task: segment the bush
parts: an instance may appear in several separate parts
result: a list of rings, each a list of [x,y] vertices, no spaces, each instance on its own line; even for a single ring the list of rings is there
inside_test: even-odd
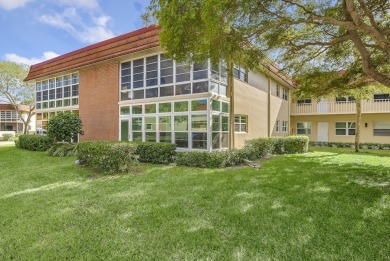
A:
[[[168,143],[145,142],[143,143],[137,143],[137,146],[136,153],[139,157],[139,161],[141,162],[156,163],[154,164],[170,163],[174,161],[174,157],[176,154],[176,144]]]
[[[78,146],[74,143],[54,143],[47,151],[48,154],[52,156],[58,157],[75,156],[76,154],[76,146]]]
[[[272,153],[274,149],[274,145],[273,141],[269,138],[255,138],[257,139],[247,140],[245,141],[243,150],[247,155],[246,154],[247,159],[252,160],[266,157],[268,155],[272,154]]]
[[[0,141],[8,141],[13,140],[11,139],[15,136],[13,134],[9,133],[5,133],[0,137]]]
[[[308,143],[311,146],[323,147],[342,148],[355,148],[355,144],[353,143],[339,142],[324,142],[312,141]],[[359,146],[360,149],[365,149],[384,150],[389,150],[390,148],[390,144],[376,143],[360,143]]]
[[[82,127],[83,125],[81,120],[78,115],[70,112],[59,112],[57,115],[49,120],[47,126],[47,135],[57,142],[71,142],[73,137],[78,134],[83,135]]]
[[[244,147],[244,151],[247,155],[247,159],[252,160],[262,158],[272,154],[276,155],[283,154],[287,154],[304,153],[308,151],[309,140],[307,136],[288,136],[284,137],[257,138],[255,139],[245,141]]]
[[[18,138],[15,142],[16,147],[23,149],[34,151],[45,151],[49,149],[52,145],[54,141],[50,138],[46,136],[32,135],[22,135],[18,137]]]
[[[210,153],[208,152],[181,152],[177,153],[176,162],[177,165],[181,165],[185,166],[205,168],[222,168],[231,166],[235,166],[243,163],[247,155],[241,150],[234,149],[229,151],[215,151]]]
[[[289,137],[284,137],[282,138],[284,143],[283,144],[283,148],[284,146],[283,152],[287,154],[306,153],[308,150],[309,142],[309,138],[306,136],[287,136]]]
[[[77,144],[77,152],[76,154],[81,163],[87,166],[92,168],[94,171],[102,173],[109,174],[115,173],[121,171],[129,171],[132,166],[138,163],[138,157],[136,154],[136,145],[132,143],[124,142],[96,141],[90,141],[86,142],[81,142]]]

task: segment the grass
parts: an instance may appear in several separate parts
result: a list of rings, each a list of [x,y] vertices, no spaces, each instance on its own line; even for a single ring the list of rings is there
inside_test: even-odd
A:
[[[385,260],[390,258],[390,156],[362,153],[357,155],[348,150],[322,149],[303,155],[288,155],[273,158],[263,163],[263,168],[259,170],[248,168],[216,170],[154,165],[142,165],[141,172],[136,175],[92,176],[88,170],[73,165],[75,158],[57,158],[48,156],[44,153],[24,151],[10,146],[0,147],[0,260],[207,260]]]

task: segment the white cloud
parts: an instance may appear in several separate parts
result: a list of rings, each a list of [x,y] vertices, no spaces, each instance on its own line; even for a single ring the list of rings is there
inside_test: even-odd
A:
[[[2,8],[6,10],[10,10],[19,8],[25,6],[27,3],[33,1],[31,0],[0,0],[0,8]]]
[[[114,37],[114,35],[108,27],[107,23],[111,18],[105,15],[101,15],[96,17],[92,15],[92,22],[88,25],[82,19],[78,14],[75,8],[66,8],[63,13],[59,14],[57,13],[53,15],[43,15],[39,17],[39,21],[64,30],[66,31],[78,40],[84,43],[93,43],[108,39]]]
[[[98,1],[96,0],[58,0],[59,3],[63,5],[75,7],[83,7],[89,9],[98,9],[99,7]]]
[[[48,52],[44,52],[43,55],[39,58],[34,57],[30,58],[23,57],[18,55],[14,53],[10,53],[5,55],[5,60],[6,60],[18,63],[30,65],[36,64],[59,56],[60,55],[56,53],[51,51],[46,51]]]

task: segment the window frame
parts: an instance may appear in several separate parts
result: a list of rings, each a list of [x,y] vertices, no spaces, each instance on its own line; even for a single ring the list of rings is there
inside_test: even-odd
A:
[[[235,115],[234,116],[234,132],[237,133],[248,133],[248,115],[245,115],[237,114]],[[238,126],[239,131],[236,131],[236,126]],[[243,126],[245,126],[245,130],[243,132]],[[236,119],[238,119],[238,122],[236,122]],[[245,122],[241,122],[244,120],[245,118]]]
[[[335,136],[355,136],[356,132],[356,126],[356,122],[352,121],[336,121],[334,127],[335,125]],[[337,123],[345,123],[346,125],[346,127],[345,128],[337,127]],[[345,134],[337,134],[337,130],[345,130]],[[349,130],[354,130],[354,134],[348,134],[350,133]],[[355,126],[354,128],[351,128],[350,125],[351,125],[354,124]]]

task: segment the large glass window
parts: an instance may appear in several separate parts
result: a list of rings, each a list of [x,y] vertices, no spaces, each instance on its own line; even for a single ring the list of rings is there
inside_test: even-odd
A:
[[[163,54],[161,54],[160,57],[160,84],[163,85],[168,84],[172,84],[173,82],[173,60],[172,60],[168,58]]]
[[[174,119],[175,140],[175,142],[177,146],[177,148],[188,148],[188,116],[184,115],[182,116],[175,116]]]
[[[156,117],[145,117],[145,141],[148,142],[156,142]]]
[[[136,118],[132,118],[132,133],[133,141],[136,142],[142,142],[142,117],[138,117]]]
[[[60,108],[58,107],[78,106],[79,86],[79,73],[73,73],[71,74],[57,77],[42,81],[36,83],[36,91],[37,109]],[[46,102],[39,103],[44,100]],[[63,98],[68,98],[64,100]]]
[[[158,55],[154,55],[156,56],[147,57],[146,60],[146,87],[159,85],[158,84]]]
[[[133,61],[133,80],[132,78],[133,88],[135,89],[144,87],[144,59],[140,59]]]
[[[185,82],[190,81],[190,77],[191,67],[189,64],[185,63],[176,63],[176,82]]]

